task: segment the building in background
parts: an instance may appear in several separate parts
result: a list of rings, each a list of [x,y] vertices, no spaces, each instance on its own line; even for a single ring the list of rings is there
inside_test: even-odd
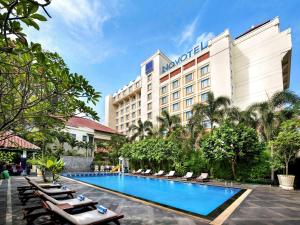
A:
[[[280,31],[279,18],[276,18],[254,27],[234,39],[227,30],[205,43],[200,43],[173,61],[171,60],[159,50],[141,64],[141,73],[136,79],[112,95],[106,96],[105,111],[105,122],[107,126],[112,128],[123,134],[129,135],[128,127],[136,123],[138,119],[151,121],[155,124],[160,113],[165,110],[180,117],[184,125],[192,115],[191,109],[195,103],[207,101],[207,92],[211,91],[217,96],[226,96],[230,98],[234,106],[244,109],[252,103],[266,100],[275,92],[284,90],[289,87],[292,43],[291,42],[291,29]],[[204,125],[208,125],[210,121],[206,121]]]
[[[66,123],[65,132],[69,133],[73,138],[79,142],[88,142],[92,144],[94,144],[94,151],[92,151],[92,155],[97,149],[96,142],[105,142],[110,140],[112,135],[117,134],[116,130],[110,128],[101,124],[90,119],[79,117],[71,117]],[[86,150],[82,148],[76,148],[78,152],[79,153],[84,155]],[[66,151],[71,150],[71,146],[67,143],[63,146]]]

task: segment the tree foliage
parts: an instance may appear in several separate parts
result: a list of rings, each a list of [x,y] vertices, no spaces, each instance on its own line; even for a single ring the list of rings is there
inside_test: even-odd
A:
[[[278,135],[271,144],[273,145],[274,153],[273,166],[274,164],[276,168],[281,168],[285,167],[285,171],[287,176],[288,174],[289,163],[296,159],[296,155],[299,150],[300,152],[300,121],[297,119],[291,119],[293,120],[288,120],[282,123],[279,134]]]
[[[230,163],[233,177],[235,180],[237,177],[237,169],[238,165],[241,160],[252,160],[255,156],[259,154],[262,149],[262,147],[259,142],[255,130],[251,128],[247,127],[243,125],[235,125],[231,123],[223,123],[220,127],[215,129],[215,131],[203,141],[201,148],[208,159],[213,160],[220,161],[225,160]]]

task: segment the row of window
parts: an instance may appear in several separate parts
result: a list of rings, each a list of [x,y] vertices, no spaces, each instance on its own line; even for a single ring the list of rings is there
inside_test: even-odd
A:
[[[139,110],[138,109],[138,113],[134,112],[131,113],[131,118],[136,118],[136,114],[138,114],[139,117],[141,115],[141,111]],[[125,117],[127,121],[128,119],[129,121],[130,116],[128,113]],[[124,118],[123,115],[120,119],[121,123],[124,122]],[[119,123],[119,119],[117,117],[116,121],[117,125]]]
[[[124,96],[126,95],[127,91],[127,90],[124,90],[123,92],[118,94],[118,95],[112,98],[115,100],[116,100],[116,97],[117,99],[121,97],[121,94]],[[140,88],[141,84],[141,81],[138,82],[134,84],[135,88]],[[128,91],[129,93],[133,91],[133,85],[132,85],[128,88]]]
[[[89,140],[87,135],[82,135],[82,141],[85,142],[90,141],[88,142],[93,142],[93,136],[89,135]],[[73,133],[70,134],[72,138],[76,140],[76,137],[77,135]]]
[[[172,100],[176,100],[179,99],[180,95],[180,91],[177,91],[172,93]],[[192,85],[185,88],[185,94],[187,95],[193,93],[193,87]],[[167,103],[168,101],[168,96],[163,96],[161,99],[161,103],[162,105]],[[202,95],[201,93],[201,101],[206,101],[207,93],[203,93]]]
[[[194,103],[194,98],[192,97],[193,98],[189,98],[185,99],[185,106],[188,107],[192,106]],[[204,93],[200,95],[201,99],[201,102],[203,102],[207,101],[208,97],[208,92],[207,92],[205,93]],[[172,104],[172,110],[175,111],[179,110],[179,102]],[[166,96],[161,99],[162,104],[166,104],[167,102],[167,96]],[[163,108],[163,109],[167,109],[165,108],[167,107]]]
[[[133,103],[131,106],[131,109],[134,110],[136,109],[136,103]],[[126,114],[128,111],[129,113],[129,108],[130,108],[128,105],[125,109]],[[124,109],[122,109],[120,110],[121,116],[124,112]],[[141,102],[139,101],[137,105],[138,105],[139,108],[141,106]],[[119,112],[116,112],[116,116],[118,117],[119,116]]]
[[[200,81],[200,85],[202,89],[206,88],[210,86],[210,78],[206,78],[206,79]],[[180,81],[177,80],[173,81],[172,85],[173,89],[175,89],[179,86],[179,82]],[[167,91],[167,85],[166,85],[161,88],[161,94],[163,94],[167,93],[168,89]],[[186,93],[188,94],[193,92],[192,89],[192,85],[185,88],[186,89]],[[175,88],[174,86],[175,83]]]

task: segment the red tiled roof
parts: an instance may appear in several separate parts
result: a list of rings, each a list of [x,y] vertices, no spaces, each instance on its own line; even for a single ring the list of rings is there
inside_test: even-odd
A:
[[[96,130],[96,131],[100,131],[108,133],[117,133],[116,131],[108,127],[94,121],[86,118],[78,117],[73,117],[69,119],[66,124],[69,126],[76,127],[84,127]]]
[[[8,132],[6,132],[2,135],[0,135],[0,150],[1,148],[8,149],[23,149],[38,150],[41,148],[33,144],[18,136],[12,134]]]

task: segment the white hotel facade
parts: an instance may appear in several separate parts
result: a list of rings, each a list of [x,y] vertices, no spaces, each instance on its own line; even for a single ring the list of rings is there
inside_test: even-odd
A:
[[[123,134],[129,134],[128,127],[137,123],[138,119],[152,121],[155,125],[157,116],[164,110],[181,118],[182,124],[186,124],[191,115],[192,106],[196,103],[206,101],[207,94],[210,90],[217,96],[226,96],[230,98],[233,104],[243,110],[252,103],[267,100],[275,92],[283,90],[289,87],[292,43],[291,42],[291,29],[280,31],[279,18],[277,17],[271,20],[252,28],[238,37],[233,38],[228,30],[211,39],[208,43],[195,46],[176,60],[172,61],[159,50],[141,64],[141,71],[139,76],[133,81],[113,94],[105,97],[105,122],[107,126],[114,129]]]

